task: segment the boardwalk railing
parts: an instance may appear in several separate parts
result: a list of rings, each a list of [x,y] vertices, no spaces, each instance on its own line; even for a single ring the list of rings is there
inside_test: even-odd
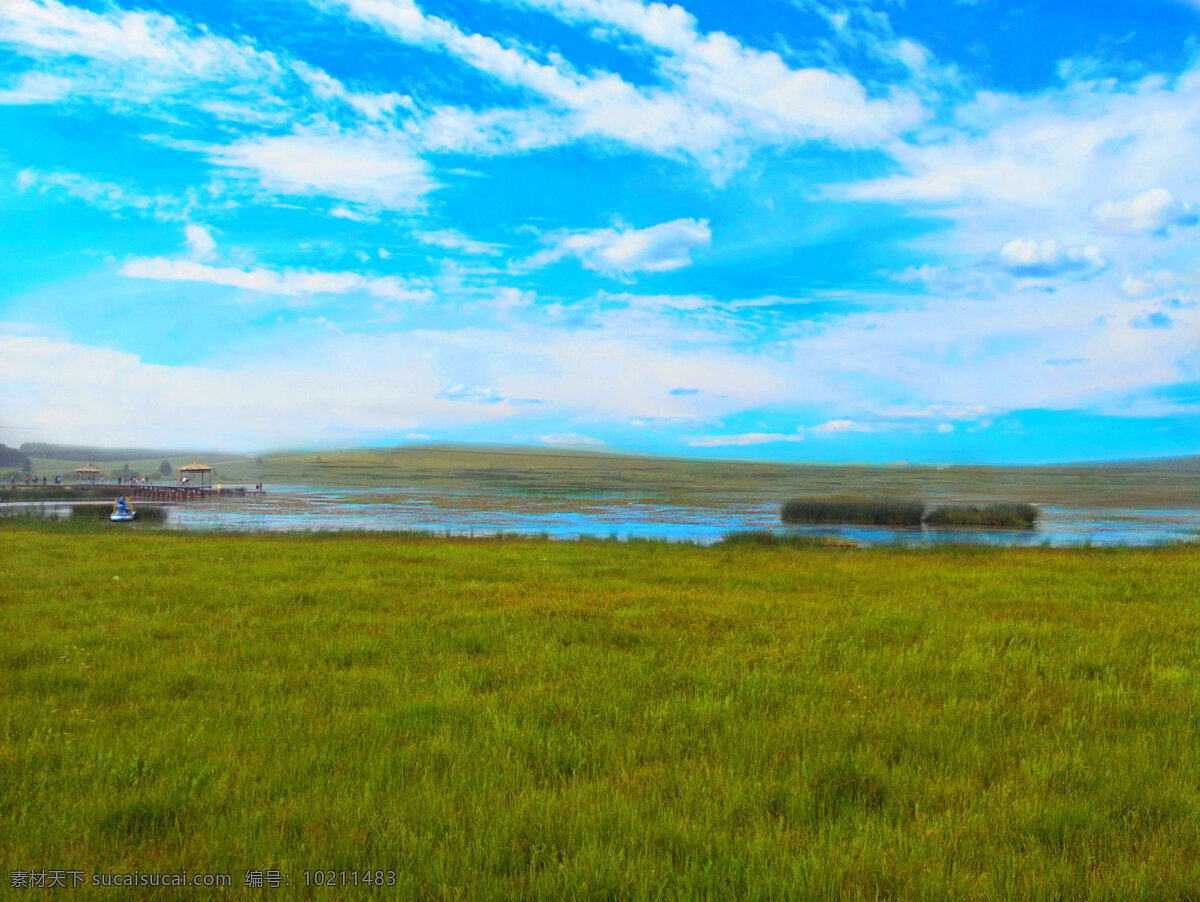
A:
[[[242,485],[221,487],[172,484],[123,483],[119,484],[86,481],[70,484],[26,484],[16,483],[12,485],[5,484],[2,488],[6,491],[13,491],[11,498],[18,499],[22,494],[36,495],[39,500],[56,500],[61,492],[64,501],[78,499],[81,492],[85,498],[101,497],[110,499],[122,495],[132,499],[179,502],[262,494],[261,490],[252,489]]]
[[[117,490],[122,490],[130,498],[172,501],[184,501],[199,500],[213,497],[218,494],[217,490],[210,486],[158,485],[146,484],[135,484],[128,486],[117,486]]]

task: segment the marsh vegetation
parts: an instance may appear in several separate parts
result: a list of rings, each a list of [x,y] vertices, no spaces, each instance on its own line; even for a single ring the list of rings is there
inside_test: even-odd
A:
[[[1031,529],[1035,527],[1039,516],[1039,511],[1034,505],[1017,503],[999,503],[995,504],[973,505],[962,504],[937,506],[929,510],[925,518],[925,524],[931,527]]]
[[[1033,529],[1040,513],[1035,505],[1018,503],[970,504],[942,504],[931,507],[924,502],[885,499],[855,500],[836,499],[796,499],[783,504],[779,513],[783,522],[793,524],[865,525],[869,526],[916,527],[925,526],[934,527]]]
[[[865,500],[823,499],[806,499],[785,502],[781,509],[781,519],[787,523],[822,524],[854,524],[859,525],[920,527],[926,506],[921,502],[883,499]]]

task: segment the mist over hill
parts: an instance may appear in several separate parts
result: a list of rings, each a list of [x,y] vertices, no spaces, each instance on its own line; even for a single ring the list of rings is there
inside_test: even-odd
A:
[[[183,457],[211,457],[218,456],[216,451],[186,451],[162,449],[130,448],[105,448],[81,445],[71,445],[37,442],[27,442],[20,446],[20,453],[26,456],[51,460],[75,461],[86,460],[93,462],[120,462],[158,458],[165,459]],[[230,455],[219,455],[225,457]]]

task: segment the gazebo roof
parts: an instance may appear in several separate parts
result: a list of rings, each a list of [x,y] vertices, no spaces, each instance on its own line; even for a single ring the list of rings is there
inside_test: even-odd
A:
[[[97,468],[91,465],[87,465],[76,469],[75,472],[76,474],[85,473],[100,473],[101,471]]]
[[[202,464],[194,460],[191,464],[177,468],[181,472],[210,472],[213,468],[210,466]]]

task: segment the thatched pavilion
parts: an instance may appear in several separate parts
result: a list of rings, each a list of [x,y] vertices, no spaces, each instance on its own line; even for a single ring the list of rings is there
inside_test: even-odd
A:
[[[84,482],[95,483],[102,473],[99,469],[92,465],[88,465],[75,469],[76,482],[80,483]]]
[[[207,485],[211,487],[213,467],[194,461],[192,463],[178,468],[180,474],[189,476],[190,479],[191,474],[199,474],[201,488],[206,487],[205,480],[207,477]]]

